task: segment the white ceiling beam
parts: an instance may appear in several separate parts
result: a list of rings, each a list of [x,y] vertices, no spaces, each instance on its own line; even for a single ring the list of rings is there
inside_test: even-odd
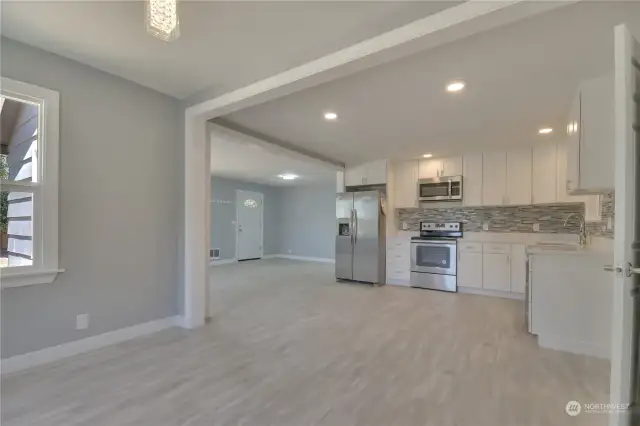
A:
[[[185,112],[188,116],[210,119],[274,99],[333,80],[427,49],[442,45],[484,31],[501,26],[582,0],[504,0],[500,1],[471,0],[418,20],[302,65],[187,108]]]
[[[238,143],[256,145],[261,147],[274,154],[319,165],[331,170],[340,171],[344,171],[344,164],[327,158],[322,157],[315,153],[306,152],[294,146],[267,136],[258,134],[248,129],[244,129],[231,123],[226,123],[209,122],[207,127],[210,137],[221,137]]]

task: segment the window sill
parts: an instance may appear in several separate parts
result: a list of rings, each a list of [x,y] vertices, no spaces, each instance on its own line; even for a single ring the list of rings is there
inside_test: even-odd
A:
[[[0,284],[2,289],[35,285],[42,284],[50,284],[55,280],[58,274],[65,271],[64,269],[42,269],[44,270],[30,271],[24,271],[14,272],[4,271],[0,276]]]

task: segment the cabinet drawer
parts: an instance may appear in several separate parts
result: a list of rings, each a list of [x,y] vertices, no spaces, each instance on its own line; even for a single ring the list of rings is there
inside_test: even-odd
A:
[[[407,270],[396,268],[394,269],[389,269],[387,274],[389,278],[394,279],[409,279],[410,277],[410,273],[408,269]]]
[[[501,253],[510,254],[511,250],[511,246],[510,244],[502,243],[484,243],[483,246],[483,252],[486,253]]]
[[[461,242],[463,243],[458,243],[458,246],[460,251],[476,252],[482,252],[482,243]]]

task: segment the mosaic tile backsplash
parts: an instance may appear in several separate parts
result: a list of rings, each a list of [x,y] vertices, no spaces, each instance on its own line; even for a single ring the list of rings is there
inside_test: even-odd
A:
[[[572,217],[564,227],[565,221],[571,212],[583,215],[585,210],[584,203],[557,203],[551,204],[511,206],[465,207],[460,206],[444,208],[403,208],[395,210],[398,227],[402,230],[402,223],[406,224],[408,231],[419,231],[419,221],[448,222],[462,222],[464,231],[473,232],[483,232],[482,226],[485,222],[489,224],[489,232],[510,232],[533,233],[533,223],[540,223],[540,233],[579,234],[579,221],[577,217]],[[587,223],[588,232],[592,235],[612,238],[614,230],[606,229],[607,218],[613,216],[613,194],[603,194],[601,200],[602,222]]]

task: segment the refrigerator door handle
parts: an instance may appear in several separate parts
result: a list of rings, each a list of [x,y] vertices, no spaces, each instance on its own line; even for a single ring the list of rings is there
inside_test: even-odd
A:
[[[353,247],[354,241],[354,209],[351,209],[350,214],[350,238],[351,244]]]
[[[358,221],[357,210],[355,209],[353,210],[354,216],[354,233],[353,231],[354,237],[354,244],[358,243],[357,242],[358,223]]]

